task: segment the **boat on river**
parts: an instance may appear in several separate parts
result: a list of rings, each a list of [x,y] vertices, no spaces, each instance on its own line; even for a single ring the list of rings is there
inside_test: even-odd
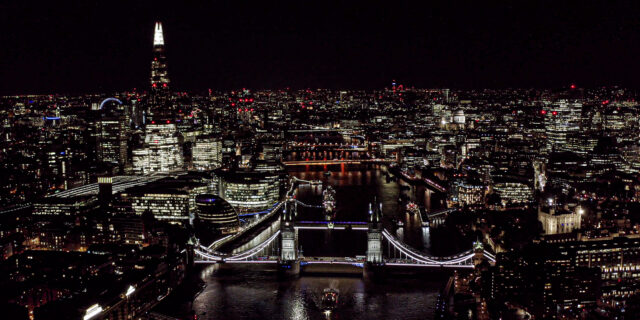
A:
[[[329,288],[325,289],[324,288],[322,299],[322,308],[325,312],[329,311],[330,312],[336,309],[338,305],[339,293],[339,291],[335,289]]]

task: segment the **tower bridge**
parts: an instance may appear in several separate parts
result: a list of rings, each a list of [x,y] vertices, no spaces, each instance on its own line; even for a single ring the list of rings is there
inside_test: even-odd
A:
[[[296,221],[296,203],[293,198],[282,202],[279,223],[279,228],[263,241],[242,250],[230,253],[217,251],[221,240],[209,246],[197,245],[193,248],[195,264],[273,264],[281,273],[295,275],[300,273],[317,272],[361,273],[366,275],[372,272],[383,272],[390,269],[396,270],[406,268],[472,269],[484,260],[495,264],[495,255],[485,250],[481,243],[476,243],[472,249],[447,257],[439,257],[426,254],[409,246],[383,227],[381,206],[369,207],[369,221]],[[363,255],[354,257],[324,257],[304,256],[299,248],[297,230],[302,229],[348,229],[366,231],[367,248]]]

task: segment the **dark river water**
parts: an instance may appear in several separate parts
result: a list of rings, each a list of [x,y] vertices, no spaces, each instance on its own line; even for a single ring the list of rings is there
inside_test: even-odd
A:
[[[206,284],[204,290],[194,298],[192,307],[200,319],[432,319],[438,293],[447,280],[446,276],[437,276],[417,279],[388,279],[381,282],[372,282],[360,278],[305,276],[289,280],[278,280],[272,271],[258,270],[254,267],[242,267],[234,266],[232,270],[219,270],[219,266],[211,265],[202,269],[199,275]],[[449,247],[446,233],[421,227],[416,216],[409,215],[404,210],[407,199],[431,209],[442,208],[443,196],[426,190],[422,187],[407,186],[404,182],[387,178],[381,167],[364,167],[332,166],[326,167],[292,167],[290,174],[304,180],[320,180],[336,189],[337,210],[334,221],[366,221],[370,202],[381,201],[387,227],[392,228],[391,219],[404,220],[404,226],[395,230],[396,234],[414,248],[437,255],[449,255],[458,248]],[[366,231],[324,230],[299,230],[299,243],[304,256],[330,256],[341,257],[366,255]],[[298,200],[315,206],[321,203],[322,186],[302,185],[298,191]],[[320,307],[322,293],[327,287],[339,290],[339,307],[327,316]],[[298,207],[298,220],[324,220],[322,209]],[[329,177],[323,174],[324,170],[333,172]]]
[[[234,267],[234,271],[220,275],[216,270],[217,266],[209,266],[201,273],[208,286],[194,301],[193,308],[201,319],[432,319],[438,292],[446,279],[438,280],[428,280],[394,279],[378,283],[369,282],[359,278],[337,277],[310,277],[306,276],[286,281],[278,281],[273,273],[256,271],[252,268]],[[325,287],[339,290],[339,306],[328,316],[321,310],[321,297]]]

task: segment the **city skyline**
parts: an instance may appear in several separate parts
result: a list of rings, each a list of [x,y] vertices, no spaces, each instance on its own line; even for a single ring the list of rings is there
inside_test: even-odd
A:
[[[2,6],[5,50],[1,52],[0,94],[92,93],[98,91],[128,91],[144,88],[147,71],[143,67],[151,48],[149,26],[160,20],[164,24],[170,70],[176,90],[199,92],[207,90],[309,88],[347,89],[380,89],[388,86],[392,79],[417,88],[558,88],[574,82],[582,87],[617,86],[637,88],[640,83],[634,75],[640,70],[634,58],[638,52],[636,31],[638,24],[633,17],[638,5],[631,2],[596,2],[585,3],[522,3],[506,6],[495,4],[430,4],[400,3],[396,5],[364,6],[352,2],[348,5],[324,6],[313,4],[274,5],[260,4],[215,4],[172,7],[163,2],[139,2],[127,5],[92,3],[43,4],[37,7],[11,2]]]
[[[405,319],[531,320],[535,319],[628,320],[640,317],[640,95],[635,54],[640,22],[634,15],[637,4],[626,2],[555,3],[551,2],[420,4],[296,3],[289,5],[239,3],[175,4],[146,1],[119,4],[81,1],[61,4],[0,4],[0,53],[0,285],[0,309],[11,320],[322,319],[385,320]],[[48,90],[46,94],[2,94],[13,91]]]

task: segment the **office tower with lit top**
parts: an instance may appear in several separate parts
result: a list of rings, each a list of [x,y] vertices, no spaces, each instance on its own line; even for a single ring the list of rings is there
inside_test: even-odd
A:
[[[156,22],[154,31],[153,48],[153,59],[151,65],[151,93],[150,98],[151,110],[154,115],[158,114],[162,114],[168,111],[169,107],[170,98],[168,69],[165,51],[162,23]]]

